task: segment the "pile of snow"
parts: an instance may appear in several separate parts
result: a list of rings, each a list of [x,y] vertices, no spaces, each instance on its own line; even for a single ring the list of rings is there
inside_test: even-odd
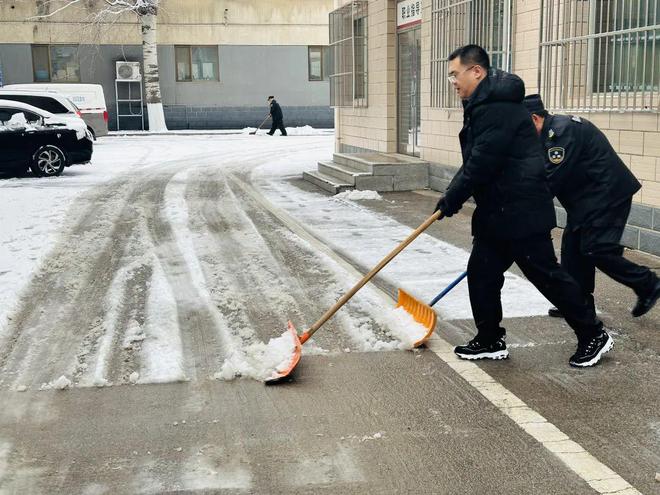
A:
[[[306,126],[298,127],[286,128],[287,134],[292,135],[310,136],[317,135],[326,135],[334,133],[334,129],[316,129],[308,125],[304,125]]]
[[[78,140],[83,139],[88,131],[86,125],[81,119],[65,118],[59,118],[55,116],[44,117],[44,123],[49,125],[36,124],[35,122],[28,122],[24,113],[19,112],[12,115],[10,119],[4,123],[0,122],[0,131],[9,131],[23,128],[28,131],[34,131],[47,128],[50,126],[58,126],[75,131]]]
[[[286,127],[287,134],[293,136],[306,136],[329,135],[334,134],[334,129],[316,129],[308,125],[300,127]],[[243,134],[248,134],[253,133],[258,129],[254,127],[247,127],[239,131]],[[267,133],[270,127],[270,122],[267,122],[258,133],[259,135]],[[276,136],[280,134],[278,130],[275,133]]]
[[[362,443],[366,441],[379,439],[384,438],[384,433],[386,432],[377,432],[371,436],[365,435],[361,437],[355,435],[343,436],[342,435],[341,440],[356,440]]]
[[[214,376],[218,379],[230,380],[237,377],[247,377],[262,381],[278,377],[277,371],[287,368],[295,352],[295,343],[292,333],[287,331],[279,337],[272,339],[266,344],[259,342],[242,349],[236,349],[225,361],[220,372]]]
[[[376,191],[366,190],[349,190],[351,191],[345,191],[337,194],[333,197],[337,199],[356,201],[354,200],[382,200],[382,196]]]
[[[72,383],[67,377],[63,375],[57,379],[51,382],[42,384],[40,388],[42,390],[50,390],[54,389],[59,390],[63,390],[67,389],[71,387]]]
[[[385,318],[392,333],[398,339],[409,349],[413,348],[414,344],[426,336],[428,329],[416,321],[411,314],[406,311],[403,307],[398,307],[385,314]]]
[[[4,122],[0,122],[0,131],[4,131],[13,130],[21,128],[25,128],[27,130],[36,130],[36,127],[28,123],[24,113],[20,112],[12,115],[9,121]]]

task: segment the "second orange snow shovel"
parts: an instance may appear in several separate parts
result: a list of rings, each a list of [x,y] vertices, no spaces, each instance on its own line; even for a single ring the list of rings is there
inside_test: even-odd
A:
[[[313,325],[299,336],[292,322],[288,322],[288,330],[294,337],[294,353],[288,366],[276,372],[267,382],[274,382],[282,380],[291,374],[300,360],[301,352],[301,346],[328,320],[364,286],[368,282],[398,254],[411,243],[435,221],[441,217],[442,213],[439,209],[422,224],[382,260],[351,289],[342,297]],[[432,308],[399,288],[397,307],[401,307],[412,316],[415,320],[427,329],[426,334],[412,345],[418,347],[424,344],[430,337],[435,327],[437,317]]]

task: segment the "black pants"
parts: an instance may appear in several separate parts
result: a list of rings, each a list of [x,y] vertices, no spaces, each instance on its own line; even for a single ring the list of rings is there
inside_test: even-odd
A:
[[[286,136],[287,136],[287,133],[282,119],[278,121],[273,121],[271,128],[268,134],[273,135],[276,129],[278,129],[281,131],[281,135]]]
[[[593,294],[595,286],[595,269],[597,268],[616,281],[630,288],[639,296],[647,296],[654,287],[658,276],[648,268],[636,264],[623,257],[623,248],[619,243],[622,236],[631,206],[630,199],[615,210],[607,213],[611,226],[602,227],[588,226],[573,227],[567,226],[562,237],[561,264],[578,283],[581,287],[586,297],[593,302]]]
[[[468,280],[470,299],[473,314],[478,332],[477,338],[487,344],[505,335],[505,329],[500,326],[502,318],[501,292],[504,282],[504,272],[515,262],[530,282],[553,304],[562,312],[567,322],[575,332],[579,342],[587,341],[602,332],[602,322],[597,318],[592,305],[587,301],[581,288],[577,283],[557,262],[550,234],[509,241],[479,238],[475,238],[473,248],[468,265]]]

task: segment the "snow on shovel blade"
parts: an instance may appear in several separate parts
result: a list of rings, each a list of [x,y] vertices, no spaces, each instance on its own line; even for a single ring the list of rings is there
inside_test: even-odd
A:
[[[420,301],[402,289],[398,289],[398,297],[397,308],[402,308],[413,317],[413,319],[423,327],[427,331],[412,336],[414,342],[413,347],[419,347],[427,342],[431,336],[435,328],[437,317],[435,311],[427,304]]]
[[[263,380],[267,384],[273,384],[281,382],[291,374],[300,360],[301,356],[301,343],[296,330],[291,321],[288,321],[288,333],[290,338],[293,342],[293,350],[292,354],[283,357],[282,362],[278,365],[276,367],[271,376]],[[283,337],[287,335],[286,331]]]

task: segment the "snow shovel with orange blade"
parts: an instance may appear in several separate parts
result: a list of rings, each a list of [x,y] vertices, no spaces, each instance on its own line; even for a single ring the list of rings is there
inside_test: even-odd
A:
[[[435,221],[443,215],[439,209],[422,224],[407,238],[384,258],[347,293],[343,296],[313,325],[299,336],[292,322],[288,321],[288,330],[292,335],[294,342],[294,352],[288,366],[278,369],[266,383],[278,382],[291,374],[300,360],[301,354],[301,346],[328,320],[364,286],[368,282],[398,254],[411,243]],[[430,337],[435,327],[437,317],[432,308],[399,288],[397,307],[402,307],[419,323],[427,328],[427,333],[412,345],[418,347],[424,344]]]

